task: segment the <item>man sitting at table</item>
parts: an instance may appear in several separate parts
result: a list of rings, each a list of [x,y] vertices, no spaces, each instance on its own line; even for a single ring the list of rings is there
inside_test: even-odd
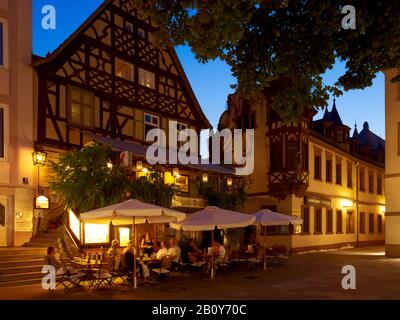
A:
[[[170,241],[170,247],[167,251],[167,255],[172,257],[172,265],[173,269],[176,269],[178,267],[180,258],[181,256],[181,249],[178,247],[176,238],[172,238]]]

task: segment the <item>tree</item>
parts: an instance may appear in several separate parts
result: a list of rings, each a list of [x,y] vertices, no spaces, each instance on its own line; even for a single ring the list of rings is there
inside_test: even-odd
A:
[[[170,41],[172,45],[189,45],[200,62],[219,58],[228,63],[238,81],[235,87],[245,97],[251,97],[274,84],[277,79],[285,79],[285,85],[272,93],[272,108],[286,120],[295,120],[307,108],[317,107],[322,108],[327,107],[327,100],[330,94],[337,96],[348,90],[369,87],[378,71],[400,66],[400,2],[380,0],[347,0],[342,3],[330,0],[208,0],[201,1],[187,0],[143,0],[136,1],[160,28],[158,36],[160,44]],[[337,60],[345,62],[346,69],[333,87],[323,84],[321,75],[333,67]],[[356,11],[356,29],[344,29],[341,23],[350,21],[342,10],[343,5],[352,5]]]
[[[165,207],[171,207],[172,203],[172,199],[174,195],[175,191],[173,186],[167,185],[164,183],[164,179],[160,173],[156,171],[152,171],[148,176],[143,176],[136,180],[130,183],[129,188],[128,188],[133,198],[146,202]]]
[[[246,183],[246,179],[238,179],[232,187],[227,187],[225,183],[221,183],[219,187],[215,185],[210,182],[204,183],[205,182],[200,183],[199,189],[202,196],[207,199],[210,206],[215,206],[226,209],[230,210],[234,210],[240,211],[244,209],[244,206],[247,199],[247,194],[245,190]]]
[[[114,204],[124,199],[127,190],[129,185],[128,173],[126,169],[111,161],[116,158],[117,154],[109,147],[100,145],[95,143],[80,150],[76,149],[72,150],[60,155],[58,162],[51,162],[51,167],[53,174],[50,185],[54,192],[59,195],[67,207],[81,213],[90,210],[109,205]]]

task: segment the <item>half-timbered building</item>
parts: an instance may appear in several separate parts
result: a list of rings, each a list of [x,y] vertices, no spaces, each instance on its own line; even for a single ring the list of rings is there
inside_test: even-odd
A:
[[[148,167],[145,157],[148,144],[145,140],[147,132],[158,127],[168,133],[169,122],[173,120],[178,123],[178,130],[190,128],[199,133],[203,129],[210,128],[210,124],[203,112],[199,104],[173,47],[168,45],[157,46],[155,35],[156,28],[151,19],[143,17],[132,0],[107,0],[57,49],[45,58],[35,57],[35,83],[37,120],[36,133],[37,148],[46,151],[50,160],[68,148],[79,148],[94,140],[112,147],[128,156],[127,164],[131,165],[136,175],[141,175]],[[209,164],[202,166],[187,166],[167,165],[163,167],[166,183],[174,183],[178,189],[178,193],[173,202],[175,208],[187,211],[199,209],[207,205],[207,201],[199,195],[197,185],[202,180],[220,183],[234,172],[224,167]],[[49,174],[47,167],[41,167],[40,186],[44,188],[48,187]]]

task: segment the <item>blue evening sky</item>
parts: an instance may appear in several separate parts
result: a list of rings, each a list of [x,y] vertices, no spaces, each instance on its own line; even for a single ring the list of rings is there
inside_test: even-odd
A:
[[[57,48],[71,33],[75,31],[86,18],[104,1],[101,0],[33,0],[33,52],[38,55],[43,56]],[[230,85],[236,81],[231,75],[230,69],[223,61],[213,61],[206,64],[201,64],[196,61],[189,47],[178,47],[177,52],[183,66],[199,102],[208,118],[215,128],[218,123],[219,117],[226,108],[227,95],[232,92]],[[375,80],[373,86],[364,90],[355,90],[346,93],[337,100],[337,106],[344,123],[353,128],[356,120],[360,131],[364,121],[368,121],[371,129],[377,134],[384,138],[384,74],[379,74]],[[44,5],[54,5],[57,11],[57,30],[45,30],[41,28],[41,21],[42,17],[41,10]],[[343,73],[344,68],[343,64],[337,63],[335,68],[327,73],[324,78],[326,84],[333,84],[338,77]],[[320,117],[322,112],[316,118]],[[332,104],[331,100],[330,109]]]

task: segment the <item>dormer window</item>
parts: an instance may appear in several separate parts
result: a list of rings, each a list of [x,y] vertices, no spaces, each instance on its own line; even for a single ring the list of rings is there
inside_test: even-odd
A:
[[[142,40],[144,40],[146,35],[144,30],[140,28],[138,28],[138,38]]]
[[[134,32],[134,27],[132,23],[128,22],[126,22],[126,26],[125,29],[127,33],[133,34]]]

